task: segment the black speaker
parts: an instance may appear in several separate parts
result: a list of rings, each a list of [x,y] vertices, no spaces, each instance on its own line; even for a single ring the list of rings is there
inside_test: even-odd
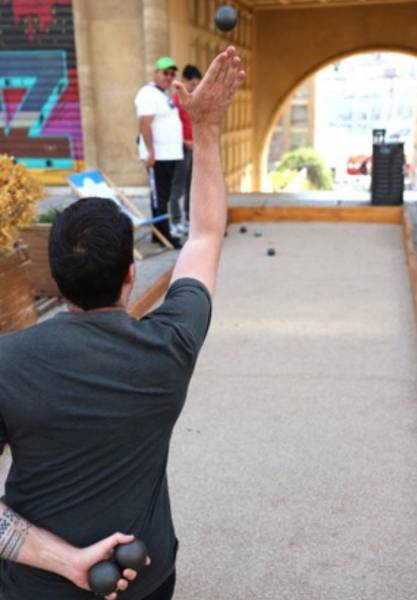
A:
[[[405,164],[404,153],[404,143],[373,143],[373,150],[371,188],[371,201],[373,205],[402,205],[404,193],[404,168]]]

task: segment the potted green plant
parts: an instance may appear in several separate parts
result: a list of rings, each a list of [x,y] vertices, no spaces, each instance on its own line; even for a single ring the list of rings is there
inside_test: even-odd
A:
[[[35,296],[59,296],[61,295],[56,283],[51,274],[49,265],[48,244],[49,236],[51,225],[56,215],[61,212],[62,208],[50,208],[50,209],[38,215],[36,220],[27,228],[22,231],[22,239],[28,248],[31,261],[30,275]]]
[[[22,230],[34,220],[36,203],[45,195],[42,187],[33,177],[24,165],[15,163],[13,159],[6,155],[0,155],[0,333],[8,332],[23,328],[35,323],[37,316],[33,300],[32,286],[30,279],[30,261],[27,248],[20,238]]]

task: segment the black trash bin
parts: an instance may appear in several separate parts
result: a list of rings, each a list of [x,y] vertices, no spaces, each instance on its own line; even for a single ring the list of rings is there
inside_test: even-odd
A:
[[[385,143],[385,130],[374,130],[374,136],[372,166],[371,191],[371,201],[373,205],[402,205],[404,193],[404,143]]]

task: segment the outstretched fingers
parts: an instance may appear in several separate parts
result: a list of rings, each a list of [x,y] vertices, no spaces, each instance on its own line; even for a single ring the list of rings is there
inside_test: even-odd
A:
[[[232,99],[238,89],[243,83],[245,81],[246,75],[245,71],[240,69],[241,63],[240,59],[237,56],[236,59],[233,63],[227,74],[224,85],[226,97],[230,100]]]
[[[193,122],[204,122],[214,124],[220,124],[224,113],[228,106],[231,102],[236,91],[244,81],[245,75],[241,68],[241,60],[237,55],[236,50],[232,45],[216,57],[211,64],[204,78],[193,93],[189,94],[179,82],[175,82],[175,87],[178,92],[181,102],[188,112]]]
[[[220,53],[212,62],[203,80],[206,85],[210,87],[214,85],[219,81],[223,81],[225,76],[227,72],[230,61],[236,54],[236,50],[233,46],[229,46],[226,50]]]
[[[237,89],[243,85],[246,79],[246,73],[244,70],[240,70],[234,82],[233,87],[233,95],[237,90]]]
[[[226,70],[224,77],[224,85],[226,94],[231,87],[232,87],[233,83],[236,78],[240,68],[241,60],[238,56],[233,56],[229,61],[228,67]]]

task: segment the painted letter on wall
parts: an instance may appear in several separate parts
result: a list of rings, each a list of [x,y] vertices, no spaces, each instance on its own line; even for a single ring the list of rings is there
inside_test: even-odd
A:
[[[31,168],[50,171],[57,169],[72,171],[83,168],[83,152],[80,109],[73,21],[72,0],[0,0],[0,153],[8,153]]]

